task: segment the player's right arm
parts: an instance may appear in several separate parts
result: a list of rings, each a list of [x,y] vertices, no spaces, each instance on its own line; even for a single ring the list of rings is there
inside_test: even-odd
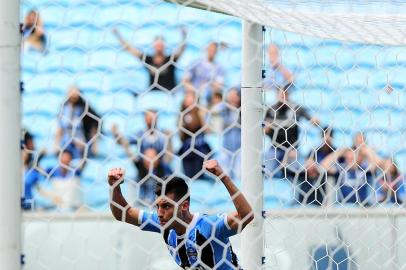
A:
[[[143,54],[140,50],[130,45],[122,36],[119,31],[115,28],[112,29],[113,33],[117,38],[123,47],[123,48],[136,57],[141,59]]]
[[[120,168],[114,168],[109,171],[108,176],[108,182],[111,189],[111,193],[110,208],[115,219],[124,222],[137,226],[140,226],[139,218],[141,214],[140,210],[129,205],[122,194],[120,186],[124,179],[124,173],[125,175],[124,169]]]

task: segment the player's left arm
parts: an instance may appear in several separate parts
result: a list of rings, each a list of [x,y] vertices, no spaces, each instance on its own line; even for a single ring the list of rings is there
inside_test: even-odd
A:
[[[235,231],[239,231],[243,229],[253,220],[254,216],[252,209],[250,205],[246,199],[243,193],[238,189],[229,176],[225,175],[222,169],[216,160],[209,160],[204,163],[204,168],[219,178],[222,182],[228,191],[235,207],[237,211],[227,215],[227,222],[230,228]]]

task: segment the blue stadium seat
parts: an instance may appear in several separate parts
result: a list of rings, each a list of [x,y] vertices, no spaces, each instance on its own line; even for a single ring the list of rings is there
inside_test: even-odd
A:
[[[125,115],[119,112],[112,111],[110,112],[104,112],[104,114],[102,118],[103,124],[102,128],[104,133],[109,134],[111,131],[112,125],[116,125],[120,128],[118,129],[123,131],[128,129],[128,127],[130,119]]]
[[[123,35],[133,46],[137,46],[139,48],[151,48],[151,44],[153,43],[155,37],[160,36],[165,36],[166,27],[163,25],[156,24],[152,22],[150,22],[142,25],[136,28],[128,29],[127,31],[123,31]]]
[[[347,67],[348,63],[347,62],[344,66],[343,63],[343,59],[340,57],[343,55],[341,46],[326,46],[320,45],[322,46],[312,47],[310,50],[311,55],[315,58],[314,64],[321,67],[336,68],[340,68]],[[348,65],[352,66],[352,62]],[[340,63],[340,65],[338,61],[342,61]],[[306,66],[309,67],[309,65]]]
[[[275,29],[268,27],[267,30],[269,31],[270,35],[270,43],[274,43],[278,45],[279,47],[288,46],[306,47],[309,48],[316,46],[323,42],[323,40],[322,39],[314,38],[302,35],[295,33],[282,31],[277,29]]]
[[[73,82],[73,77],[65,73],[41,73],[34,76],[29,80],[24,81],[24,88],[27,93],[37,92],[54,92],[63,95],[65,94],[68,88]]]
[[[39,137],[46,139],[54,138],[57,127],[57,119],[41,114],[25,114],[22,122],[24,127],[26,127],[34,136]]]
[[[85,72],[78,74],[75,78],[75,83],[79,88],[85,92],[91,92],[100,93],[107,92],[105,81],[106,81],[106,73],[105,73],[98,71],[89,72],[91,71],[87,72]]]
[[[394,69],[389,69],[387,75],[388,73],[388,83],[394,87],[401,89],[404,89],[406,84],[406,80],[404,75],[406,71],[406,66],[400,66],[399,64],[399,66],[392,68]]]
[[[41,15],[42,20],[46,29],[49,27],[55,28],[56,27],[62,27],[69,18],[67,16],[66,18],[66,13],[69,9],[54,3],[53,3],[46,5],[42,6],[39,10]]]
[[[399,47],[395,46],[397,47],[386,47],[382,48],[379,52],[379,60],[380,60],[379,64],[385,68],[395,68],[401,66],[406,66],[406,55],[404,51],[404,47]]]
[[[108,182],[102,183],[97,183],[93,182],[93,183],[82,182],[81,186],[83,202],[84,205],[92,210],[102,210],[106,211],[108,210],[110,191],[109,187],[107,183]]]
[[[287,47],[280,48],[281,62],[292,71],[298,69],[306,69],[306,68],[315,64],[315,58],[314,58],[309,50],[294,46],[285,46]]]
[[[97,154],[99,157],[110,158],[108,159],[119,158],[127,158],[127,156],[123,147],[117,143],[115,139],[113,137],[107,136],[100,136],[97,143],[98,145],[98,150]],[[117,121],[113,123],[116,123],[121,127],[119,122]],[[109,131],[104,131],[104,133],[107,133],[111,131]],[[103,123],[103,129],[105,126],[103,121]],[[110,127],[111,129],[111,125],[110,123]]]
[[[105,85],[107,91],[116,92],[126,91],[135,94],[139,93],[146,90],[149,85],[149,78],[146,69],[142,68],[134,68],[132,69],[116,69],[110,73],[104,73]]]
[[[49,46],[52,50],[64,49],[75,48],[75,47],[80,48],[82,44],[81,45],[81,41],[78,37],[78,34],[80,30],[80,28],[72,28],[65,27],[61,28],[58,28],[48,32],[47,35]]]
[[[345,131],[348,130],[354,130],[361,129],[366,126],[365,125],[365,120],[364,122],[362,117],[360,122],[358,117],[356,116],[361,112],[354,108],[343,107],[339,107],[332,111],[332,115],[333,119],[331,123],[332,123],[335,128],[338,128]]]
[[[158,121],[157,125],[159,129],[166,131],[170,131],[175,132],[178,130],[178,124],[179,116],[177,113],[171,112],[167,112],[161,111],[160,113],[159,111]]]
[[[264,198],[265,202],[267,202],[272,205],[277,205],[280,207],[285,207],[291,204],[292,202],[293,196],[292,187],[290,182],[286,180],[272,179],[266,179],[264,182]]]
[[[386,144],[390,153],[394,153],[397,151],[406,151],[406,142],[404,138],[405,138],[405,133],[403,130],[399,130],[399,131],[390,132],[387,134],[385,134],[385,136]]]
[[[359,49],[355,51],[355,57],[354,61],[357,65],[358,66],[366,68],[371,68],[369,69],[376,68],[378,65],[378,60],[380,56],[382,48],[384,47],[378,46],[374,46],[371,45],[367,46],[362,46],[358,48]]]
[[[139,69],[144,68],[144,65],[141,60],[132,55],[126,51],[121,49],[119,50],[115,50],[115,65],[114,65],[116,69]]]
[[[59,164],[58,158],[57,156],[52,154],[47,154],[49,155],[45,155],[41,160],[39,164],[39,166],[42,170],[46,170],[49,168],[54,168],[60,165]],[[39,145],[36,145],[37,149],[42,149],[37,146]]]
[[[390,108],[380,107],[370,108],[369,112],[371,119],[369,127],[370,128],[378,130],[389,130],[396,131],[400,129],[404,126],[404,112],[403,112],[399,110],[395,110]]]
[[[167,3],[163,2],[161,3],[156,5],[152,5],[148,10],[145,15],[149,21],[153,21],[157,23],[169,26],[172,25],[179,23],[178,14],[178,6],[171,4],[173,3]]]
[[[201,47],[201,48],[205,48],[209,42],[214,41],[220,41],[216,39],[219,36],[214,33],[215,29],[211,28],[208,24],[207,22],[200,22],[202,23],[191,25],[188,29],[188,33],[189,37],[193,37],[188,40],[188,43],[198,48]]]
[[[178,61],[177,63],[179,67],[184,70],[180,70],[181,74],[180,73],[181,76],[180,79],[183,75],[183,71],[186,71],[194,65],[198,60],[202,59],[205,55],[205,51],[206,45],[200,46],[195,46],[191,44],[188,44],[182,56]]]
[[[232,46],[233,47],[240,47],[242,43],[242,26],[240,21],[238,20],[231,20],[221,25],[218,25],[214,32],[214,37],[215,41],[224,42]]]
[[[34,73],[38,71],[38,63],[44,56],[43,54],[35,51],[30,51],[28,52],[24,52],[22,55],[21,59],[21,63],[22,71],[25,72]]]
[[[55,52],[54,53],[50,53],[46,55],[45,55],[37,61],[37,71],[42,73],[64,71],[65,69],[63,65],[65,56],[61,53]]]
[[[332,105],[330,101],[331,94],[318,88],[306,88],[302,90],[298,89],[292,92],[290,97],[292,101],[293,101],[297,104],[301,105],[305,107],[309,107],[316,110],[321,109],[327,109],[331,108]]]
[[[116,51],[109,49],[103,49],[101,50],[97,50],[93,51],[88,54],[88,64],[87,68],[91,71],[95,71],[94,70],[108,73],[116,67],[117,59],[117,55]]]
[[[389,79],[390,77],[390,71],[387,69],[370,69],[371,74],[370,81],[370,86],[376,89],[384,90],[387,86],[390,81]]]
[[[88,57],[87,53],[82,50],[78,49],[74,50],[61,51],[61,52],[63,56],[62,58],[62,62],[61,66],[62,70],[68,71],[72,73],[79,73],[84,71],[87,65],[88,61]]]
[[[401,172],[406,172],[406,151],[404,150],[397,152],[395,156],[395,160]]]
[[[172,93],[161,91],[148,91],[138,95],[136,105],[136,110],[140,111],[144,111],[148,109],[152,109],[157,111],[174,112],[178,112],[179,108],[177,105],[175,98]]]
[[[190,190],[191,198],[196,201],[202,201],[206,204],[208,204],[211,202],[206,201],[207,196],[212,192],[214,187],[213,183],[206,180],[198,180],[200,179],[192,181],[189,185],[190,186]]]
[[[99,12],[99,8],[97,5],[93,5],[87,1],[83,4],[79,5],[73,5],[68,8],[65,14],[69,21],[67,22],[69,26],[74,27],[83,27],[87,25],[92,25],[94,22],[95,15]]]
[[[365,68],[355,67],[353,69],[346,71],[345,75],[346,79],[346,84],[350,87],[354,87],[362,89],[366,89],[370,86],[369,82],[371,78],[371,72],[369,68]]]
[[[212,153],[216,153],[220,151],[222,147],[222,139],[221,135],[217,134],[209,133],[205,135],[207,143],[209,144],[212,150]]]
[[[93,50],[104,45],[109,45],[104,43],[105,39],[105,31],[101,30],[98,30],[93,27],[87,26],[89,27],[67,27],[55,29],[48,33],[49,41],[51,49],[61,50],[62,49],[66,50],[73,49],[81,49],[85,51]]]
[[[241,85],[242,75],[241,70],[238,68],[232,68],[228,70],[227,69],[226,78],[226,86],[230,87],[235,86]]]
[[[22,111],[24,115],[31,114],[41,114],[50,117],[56,117],[60,110],[62,102],[63,102],[65,97],[52,92],[42,93],[37,94],[35,93],[22,95]]]
[[[201,24],[207,22],[211,15],[210,14],[212,13],[194,9],[196,8],[184,7],[185,6],[180,7],[178,6],[177,8],[179,21],[186,25],[195,26],[193,25]]]
[[[333,93],[339,96],[334,99],[333,99],[336,105],[339,105],[347,107],[353,107],[357,108],[361,110],[366,110],[370,105],[371,100],[374,100],[374,98],[370,96],[373,95],[367,91],[362,90],[355,88],[344,88]]]

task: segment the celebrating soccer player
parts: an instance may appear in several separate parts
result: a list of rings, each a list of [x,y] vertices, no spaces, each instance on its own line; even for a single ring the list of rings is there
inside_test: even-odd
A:
[[[232,249],[229,238],[244,229],[253,219],[253,213],[251,207],[244,196],[238,189],[215,160],[209,160],[203,164],[204,169],[213,174],[224,184],[230,195],[237,211],[229,214],[208,215],[195,213],[191,213],[189,209],[190,203],[189,189],[184,179],[177,177],[165,178],[156,185],[156,212],[147,212],[130,206],[122,195],[120,186],[124,178],[124,170],[120,168],[109,170],[108,181],[112,190],[112,196],[110,206],[114,217],[118,220],[139,226],[141,230],[161,233],[168,248],[176,263],[184,269],[217,269],[221,270],[232,269],[240,269],[237,258]]]

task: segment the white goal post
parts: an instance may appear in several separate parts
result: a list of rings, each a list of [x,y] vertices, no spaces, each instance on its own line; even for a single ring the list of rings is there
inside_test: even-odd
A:
[[[19,13],[19,1],[0,0],[0,84],[1,88],[0,95],[0,172],[1,170],[0,192],[0,265],[2,269],[16,270],[20,268],[20,244],[21,225],[20,190],[21,182],[20,129],[20,91],[19,82],[20,56],[19,58],[20,48]]]

